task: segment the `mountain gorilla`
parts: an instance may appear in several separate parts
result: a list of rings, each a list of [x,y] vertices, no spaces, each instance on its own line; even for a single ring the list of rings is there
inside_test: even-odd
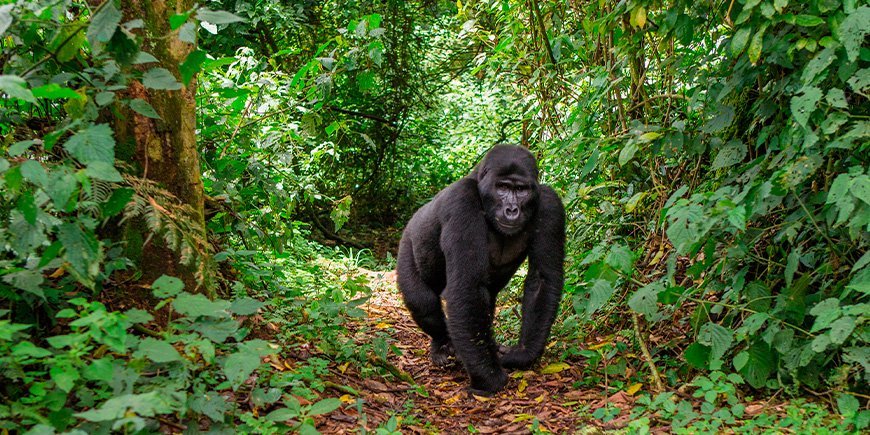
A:
[[[477,394],[491,394],[501,390],[508,381],[503,368],[528,368],[542,355],[558,307],[563,285],[565,217],[561,200],[550,187],[538,183],[538,172],[535,159],[529,151],[518,146],[496,145],[470,174],[444,189],[413,215],[402,236],[398,256],[398,285],[414,320],[431,339],[430,356],[436,365],[443,366],[454,351],[471,379],[471,391]],[[522,304],[522,325],[518,345],[511,348],[500,347],[491,336],[497,294],[508,282],[527,256],[529,263]],[[442,310],[441,297],[446,301],[447,317]]]

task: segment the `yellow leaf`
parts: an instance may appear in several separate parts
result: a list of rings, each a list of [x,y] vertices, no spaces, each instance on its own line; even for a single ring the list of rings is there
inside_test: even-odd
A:
[[[528,414],[518,414],[514,417],[513,422],[520,422],[534,419],[535,417],[534,415]]]
[[[445,400],[444,401],[445,404],[447,405],[451,405],[457,402],[461,399],[461,395],[458,394]]]
[[[608,342],[610,341],[606,342],[605,342],[593,345],[588,347],[589,350],[596,350],[612,343]]]
[[[339,400],[343,403],[347,404],[351,404],[355,403],[356,399],[352,396],[350,394],[346,394],[339,397]]]
[[[634,27],[643,28],[646,22],[647,12],[645,8],[641,6],[636,8],[631,11],[630,18],[630,24]]]
[[[654,140],[660,137],[661,135],[660,133],[656,132],[648,132],[639,136],[639,140],[643,142],[649,142]]]
[[[472,394],[473,397],[477,400],[481,402],[486,402],[491,400],[491,398],[477,395],[476,394]]]
[[[385,322],[381,322],[375,325],[376,330],[377,329],[385,329],[390,327],[391,325]]]
[[[542,394],[533,400],[538,403],[542,403],[546,397],[546,394]]]
[[[526,377],[526,375],[530,375],[534,373],[533,371],[527,371],[518,371],[512,372],[509,376],[512,378],[517,379]]]
[[[349,366],[350,362],[347,362],[339,366],[339,371],[343,374],[345,373]]]
[[[519,383],[518,388],[517,386],[517,391],[520,393],[524,392],[527,386],[528,386],[528,382],[524,379],[522,379]]]
[[[637,384],[632,385],[626,389],[626,393],[629,395],[633,395],[639,391],[643,384],[639,383],[635,383]]]
[[[558,373],[572,367],[568,364],[563,362],[559,362],[557,363],[553,363],[548,365],[541,370],[541,374],[551,374]]]

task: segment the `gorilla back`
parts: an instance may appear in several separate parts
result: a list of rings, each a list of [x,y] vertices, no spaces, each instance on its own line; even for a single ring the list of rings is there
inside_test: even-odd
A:
[[[561,201],[550,187],[538,183],[538,170],[533,155],[524,148],[499,144],[489,151],[480,164],[467,176],[445,188],[413,215],[402,236],[398,257],[398,284],[410,314],[423,331],[431,337],[430,355],[436,365],[445,365],[452,352],[461,361],[471,380],[471,391],[479,394],[490,394],[502,389],[508,380],[503,368],[528,368],[542,355],[559,303],[563,285],[564,240],[564,211]],[[522,322],[519,343],[511,348],[500,347],[491,336],[497,295],[527,257],[529,262],[522,304]],[[442,309],[441,298],[446,302],[446,316]]]

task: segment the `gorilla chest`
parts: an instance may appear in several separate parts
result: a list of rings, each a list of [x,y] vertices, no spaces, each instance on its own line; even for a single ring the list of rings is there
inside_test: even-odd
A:
[[[527,253],[528,243],[528,235],[524,232],[514,236],[508,237],[492,233],[488,233],[488,248],[490,269],[498,269],[507,266],[514,266],[522,262]]]

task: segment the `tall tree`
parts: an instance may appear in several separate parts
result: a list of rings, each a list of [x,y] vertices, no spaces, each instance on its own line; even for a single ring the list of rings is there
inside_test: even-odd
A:
[[[144,73],[141,80],[132,80],[126,92],[128,98],[143,100],[138,106],[124,107],[114,125],[119,148],[129,150],[129,161],[146,184],[139,188],[156,193],[149,200],[153,215],[125,226],[125,238],[129,245],[128,254],[139,263],[145,281],[149,282],[164,273],[182,278],[188,288],[212,292],[209,249],[206,238],[204,220],[204,196],[195,130],[196,124],[195,106],[196,78],[192,74],[179,81],[182,76],[180,65],[196,50],[195,25],[192,21],[176,27],[170,24],[170,17],[187,20],[194,6],[194,0],[134,0],[121,2],[122,22],[141,19],[143,26],[132,31],[142,38],[141,50],[153,56],[157,62],[138,65]],[[150,229],[159,231],[164,237],[147,238]],[[161,189],[172,195],[160,196]]]

